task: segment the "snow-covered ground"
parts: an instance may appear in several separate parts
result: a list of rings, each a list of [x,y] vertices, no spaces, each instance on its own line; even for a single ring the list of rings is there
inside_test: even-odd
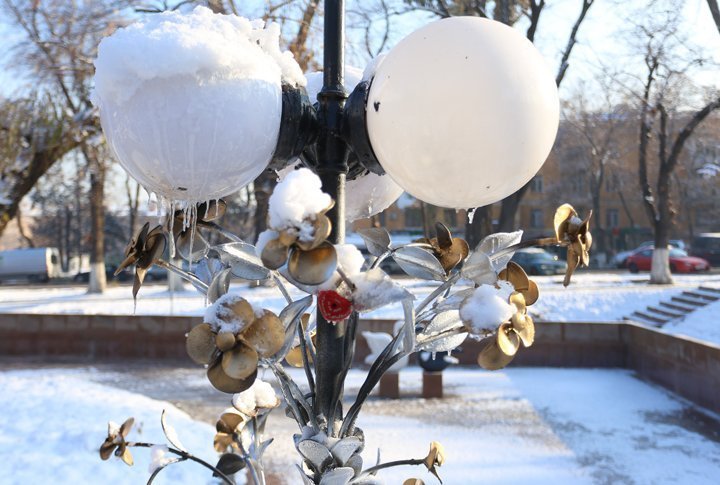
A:
[[[674,286],[651,286],[646,283],[648,276],[622,273],[579,272],[573,278],[572,284],[567,289],[562,286],[562,276],[547,276],[533,277],[540,287],[540,300],[529,309],[537,319],[548,321],[585,322],[606,322],[619,321],[633,312],[701,285],[720,288],[720,275],[676,275]],[[191,288],[184,292],[169,293],[164,285],[147,285],[140,289],[136,310],[129,286],[112,287],[104,295],[87,295],[84,287],[0,288],[0,312],[28,313],[131,314],[203,315],[205,306],[205,298]],[[669,326],[673,333],[720,343],[720,327],[715,316],[720,314],[720,303],[714,303]],[[279,312],[286,302],[277,289],[272,287],[250,287],[243,283],[232,283],[231,292],[240,292],[254,304]],[[402,283],[420,300],[429,294],[436,285],[421,280],[401,279]],[[366,314],[370,318],[403,318],[400,305],[392,305]],[[303,296],[299,291],[291,288],[291,293],[295,298]]]
[[[373,464],[379,447],[383,461],[425,456],[431,440],[441,441],[447,452],[446,464],[439,470],[446,484],[556,484],[617,483],[658,484],[716,484],[720,462],[719,417],[703,412],[663,390],[637,380],[626,370],[508,369],[500,372],[454,369],[445,372],[446,399],[418,399],[421,377],[419,370],[410,367],[401,373],[402,400],[371,399],[366,406],[359,422],[366,435],[365,461]],[[105,436],[107,419],[121,421],[133,415],[139,425],[128,439],[162,442],[159,418],[162,409],[170,409],[169,419],[189,450],[211,461],[215,456],[211,448],[213,431],[208,424],[194,422],[169,403],[138,394],[162,395],[182,407],[210,390],[201,369],[160,369],[148,374],[106,369],[44,369],[0,372],[0,456],[2,484],[52,483],[59,484],[96,483],[138,484],[147,480],[148,449],[133,449],[136,465],[129,468],[116,459],[102,463],[96,451]],[[298,430],[280,409],[271,416],[268,429],[276,439],[267,452],[275,475],[287,477],[285,483],[299,483],[291,465],[296,462],[290,434]],[[161,473],[157,483],[196,484],[213,482],[200,466],[184,463],[172,466]],[[437,482],[419,466],[385,470],[380,475],[391,485],[410,477],[418,477],[430,484]],[[347,396],[351,398],[363,380],[363,370],[349,374]],[[219,414],[224,404],[214,399]]]

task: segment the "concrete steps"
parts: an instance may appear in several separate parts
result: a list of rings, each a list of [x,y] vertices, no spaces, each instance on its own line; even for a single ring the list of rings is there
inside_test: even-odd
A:
[[[716,301],[720,301],[720,288],[715,288],[703,286],[699,286],[697,289],[689,291],[683,291],[680,295],[672,296],[668,300],[659,302],[656,306],[648,306],[644,311],[635,311],[624,320],[632,320],[658,327],[660,327],[672,321],[683,318],[694,311]]]

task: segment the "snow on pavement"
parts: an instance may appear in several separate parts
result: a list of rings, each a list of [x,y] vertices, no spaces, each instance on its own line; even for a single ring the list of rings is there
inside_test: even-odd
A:
[[[374,461],[379,447],[383,461],[426,456],[430,441],[440,441],[447,450],[447,460],[439,472],[447,484],[502,484],[521,483],[554,484],[615,483],[659,484],[715,484],[720,463],[719,418],[692,406],[660,388],[641,382],[623,370],[514,369],[491,373],[475,369],[451,369],[445,372],[446,399],[419,399],[421,371],[410,367],[401,372],[402,400],[370,399],[358,423],[368,439],[364,454],[366,466]],[[98,383],[113,381],[117,371],[94,370],[45,369],[0,372],[0,407],[0,460],[4,465],[0,483],[11,485],[23,483],[93,483],[93,477],[102,477],[102,483],[145,483],[149,450],[133,449],[136,465],[128,468],[117,459],[102,463],[96,451],[106,434],[106,421],[135,416],[143,433],[131,435],[131,439],[162,442],[159,418],[162,408],[170,408],[169,419],[190,451],[212,460],[212,427],[194,421],[167,403]],[[268,428],[277,438],[268,451],[270,456],[283,449],[283,457],[273,456],[270,463],[287,468],[277,475],[289,477],[286,483],[298,483],[292,467],[297,460],[291,448],[292,423],[279,411],[271,416]],[[202,369],[178,369],[144,376],[128,375],[128,380],[149,379],[141,388],[167,376],[156,385],[175,386],[178,395],[167,398],[180,405],[186,397],[185,383],[191,386],[203,375]],[[158,483],[211,483],[208,475],[196,464],[176,464],[161,473]],[[411,477],[421,478],[429,484],[437,482],[421,467],[406,467],[383,470],[380,475],[389,485]],[[365,372],[355,369],[349,376],[347,397],[351,398],[360,386]],[[687,420],[687,416],[704,416],[705,428]],[[277,421],[286,434],[278,434]]]
[[[107,483],[132,485],[146,482],[149,477],[150,450],[146,448],[131,448],[135,464],[129,467],[113,456],[107,462],[101,461],[98,450],[108,433],[108,421],[119,423],[132,416],[136,421],[127,440],[166,444],[159,420],[163,409],[168,409],[167,420],[176,429],[183,444],[199,457],[212,461],[218,458],[211,445],[215,430],[208,424],[197,422],[167,402],[158,401],[136,394],[90,382],[94,372],[62,369],[0,371],[0,464],[0,484],[7,485],[42,483],[67,484]],[[183,463],[170,466],[159,474],[155,483],[210,483],[207,470],[194,463]]]

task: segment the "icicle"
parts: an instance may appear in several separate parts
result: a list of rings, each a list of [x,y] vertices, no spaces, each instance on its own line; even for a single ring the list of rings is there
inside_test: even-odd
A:
[[[169,243],[169,255],[170,259],[175,258],[176,254],[175,240],[174,235],[174,202],[170,202],[169,211],[171,215],[168,221]]]
[[[474,208],[467,212],[468,219],[468,223],[471,224],[472,224],[474,217],[476,209]]]
[[[185,217],[186,222],[189,227],[190,231],[190,242],[188,258],[189,258],[189,272],[193,270],[192,263],[193,265],[193,248],[196,228],[197,212],[197,204],[192,204],[191,206],[188,202],[189,213]]]

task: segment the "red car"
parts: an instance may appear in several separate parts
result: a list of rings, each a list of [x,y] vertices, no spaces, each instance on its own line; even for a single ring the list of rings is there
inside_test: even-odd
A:
[[[669,251],[670,272],[687,273],[710,270],[710,265],[708,261],[701,258],[690,256],[684,250],[672,248]],[[651,265],[653,248],[645,248],[635,252],[627,258],[627,266],[631,273],[636,273],[639,271],[650,271]]]

